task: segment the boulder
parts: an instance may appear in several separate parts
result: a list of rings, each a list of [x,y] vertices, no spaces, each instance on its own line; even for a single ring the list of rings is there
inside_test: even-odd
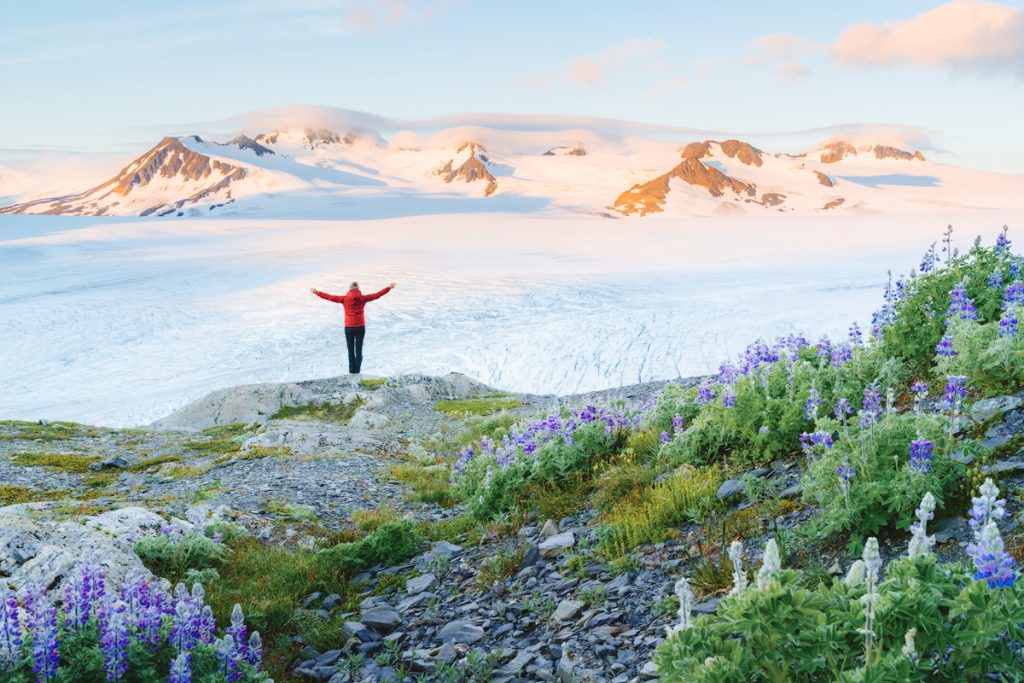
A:
[[[369,411],[364,409],[356,410],[348,422],[349,427],[355,429],[378,429],[386,425],[389,420],[387,416]]]
[[[453,642],[467,645],[471,645],[481,640],[484,636],[484,630],[480,627],[465,619],[458,619],[450,622],[443,627],[438,635],[443,643]]]
[[[552,616],[553,620],[560,622],[568,621],[576,618],[585,606],[584,602],[577,600],[567,599],[561,601],[555,610]]]
[[[410,595],[415,595],[431,589],[437,584],[437,580],[434,574],[430,573],[426,573],[406,580],[406,592]]]
[[[272,416],[285,407],[293,407],[310,404],[314,399],[313,394],[299,385],[286,383],[282,384],[267,383],[240,386],[215,391],[154,422],[150,426],[155,429],[198,431],[219,425],[243,423],[256,423],[265,424]]]
[[[384,632],[390,631],[397,627],[401,622],[401,618],[398,612],[393,608],[386,606],[372,606],[362,610],[360,616],[361,622],[370,628]]]
[[[1019,408],[1024,402],[1021,398],[1014,396],[1002,396],[982,399],[974,403],[970,411],[971,419],[978,423],[983,423],[994,417]]]
[[[546,558],[553,558],[560,555],[575,544],[575,535],[570,531],[558,534],[543,541],[538,547],[540,555]]]
[[[141,507],[127,507],[105,512],[90,518],[85,522],[88,526],[103,532],[115,535],[130,535],[133,539],[148,533],[154,533],[166,524],[165,520],[156,513]]]
[[[721,484],[716,494],[718,499],[724,502],[732,501],[739,498],[744,495],[745,487],[742,481],[738,479],[729,479]]]

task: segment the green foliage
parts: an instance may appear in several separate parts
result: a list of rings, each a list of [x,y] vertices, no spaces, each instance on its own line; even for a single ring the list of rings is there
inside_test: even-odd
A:
[[[455,501],[449,482],[449,468],[443,463],[425,465],[418,463],[398,463],[389,467],[388,472],[397,480],[407,484],[412,488],[411,500],[439,505],[443,507],[451,507]]]
[[[940,383],[944,383],[948,375],[967,375],[970,389],[983,394],[1000,395],[1013,392],[1024,385],[1024,332],[1013,336],[999,337],[999,319],[984,324],[976,321],[957,321],[951,328],[956,356],[939,358],[934,374]]]
[[[876,638],[865,660],[863,584],[850,585],[839,579],[807,589],[799,571],[781,570],[763,589],[755,586],[722,600],[715,615],[698,615],[691,628],[676,631],[655,653],[661,681],[744,683],[750,681],[953,681],[984,680],[988,674],[1017,677],[1022,663],[1011,645],[1024,637],[1024,589],[1021,585],[991,590],[984,581],[975,582],[961,565],[937,563],[932,555],[914,559],[902,558],[889,565],[885,579],[879,585],[873,630]],[[915,628],[916,663],[903,653],[904,635]]]
[[[2,420],[0,424],[0,441],[17,441],[21,440],[42,441],[61,441],[79,437],[94,437],[104,433],[104,429],[72,422],[61,421],[47,422],[35,422],[11,420]]]
[[[300,406],[284,407],[274,414],[271,419],[282,419],[327,422],[339,424],[346,424],[354,414],[364,403],[363,399],[357,398],[349,403],[312,403]]]
[[[245,439],[254,429],[249,425],[239,423],[235,424],[219,425],[205,429],[200,433],[209,439],[205,440],[193,440],[182,444],[187,448],[210,454],[221,454],[234,453],[240,450]]]
[[[0,485],[0,506],[59,500],[69,495],[70,492],[62,490],[46,490],[17,485]]]
[[[69,473],[82,474],[90,472],[89,465],[100,460],[100,457],[69,453],[43,453],[19,452],[12,456],[12,463],[19,466],[29,466],[44,467],[53,471],[60,471]]]
[[[326,571],[339,573],[345,576],[350,576],[377,564],[391,565],[396,564],[416,554],[419,550],[422,540],[410,520],[403,519],[383,523],[364,538],[357,541],[339,543],[318,553],[318,562]]]
[[[155,574],[176,583],[182,580],[189,570],[200,570],[216,568],[223,564],[227,556],[227,547],[223,544],[215,541],[204,534],[192,531],[178,538],[168,535],[159,535],[143,538],[135,544],[134,550],[145,566]]]
[[[385,378],[378,378],[374,379],[364,379],[359,382],[360,387],[369,390],[375,390],[381,387],[386,383],[387,379]]]
[[[850,531],[855,541],[890,527],[909,528],[914,512],[925,492],[933,493],[940,512],[955,494],[964,474],[963,464],[948,457],[953,446],[970,452],[979,451],[981,446],[973,442],[952,442],[944,432],[947,422],[943,417],[907,413],[884,417],[870,429],[861,429],[839,438],[833,447],[820,454],[809,467],[803,481],[805,499],[817,502],[821,510],[818,524],[825,533]],[[933,455],[929,472],[919,473],[909,466],[910,443],[917,438],[927,438],[933,442]],[[850,479],[848,497],[841,491],[837,468],[845,462],[851,465],[857,473]],[[828,429],[838,427],[834,421],[824,420],[820,423]]]
[[[180,463],[182,458],[178,455],[172,454],[164,454],[166,455],[157,456],[141,460],[131,465],[126,469],[131,472],[143,472],[167,463]]]
[[[523,405],[522,401],[508,397],[500,396],[491,398],[478,398],[462,400],[448,400],[438,401],[433,409],[450,417],[459,418],[471,416],[478,416],[489,415],[500,411],[512,409]]]
[[[477,574],[477,581],[481,587],[486,589],[496,583],[512,576],[518,569],[525,555],[525,546],[518,544],[512,549],[500,546],[496,553],[484,560]]]

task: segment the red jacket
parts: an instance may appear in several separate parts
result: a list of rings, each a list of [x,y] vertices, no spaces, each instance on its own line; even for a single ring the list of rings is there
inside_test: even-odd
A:
[[[345,312],[344,323],[345,327],[359,327],[365,325],[364,310],[365,304],[381,297],[391,291],[389,286],[379,291],[365,296],[359,289],[350,290],[347,294],[342,296],[334,295],[315,290],[316,295],[326,300],[343,304]]]

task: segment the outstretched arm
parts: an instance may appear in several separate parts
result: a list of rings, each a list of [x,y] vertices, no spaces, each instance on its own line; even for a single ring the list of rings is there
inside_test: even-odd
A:
[[[333,295],[322,292],[314,288],[310,288],[310,292],[321,298],[333,302],[338,303],[342,303],[344,299],[344,296]]]
[[[396,283],[391,283],[389,286],[377,292],[364,296],[365,301],[371,301],[379,298],[383,296],[396,287]]]

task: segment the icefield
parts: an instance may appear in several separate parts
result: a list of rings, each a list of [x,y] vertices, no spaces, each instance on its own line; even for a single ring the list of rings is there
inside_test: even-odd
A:
[[[59,419],[114,426],[143,425],[212,390],[245,383],[292,381],[342,374],[347,368],[340,306],[315,298],[308,288],[342,293],[352,279],[371,292],[395,279],[398,289],[368,306],[365,375],[462,372],[503,390],[563,394],[708,372],[755,339],[794,333],[842,338],[853,320],[867,329],[871,313],[879,306],[887,270],[896,275],[915,269],[924,250],[952,223],[955,247],[968,248],[977,234],[990,243],[1005,223],[1013,236],[1021,216],[991,210],[939,217],[935,214],[656,218],[641,221],[555,214],[465,213],[366,220],[56,218],[44,216],[0,217],[0,419]]]

